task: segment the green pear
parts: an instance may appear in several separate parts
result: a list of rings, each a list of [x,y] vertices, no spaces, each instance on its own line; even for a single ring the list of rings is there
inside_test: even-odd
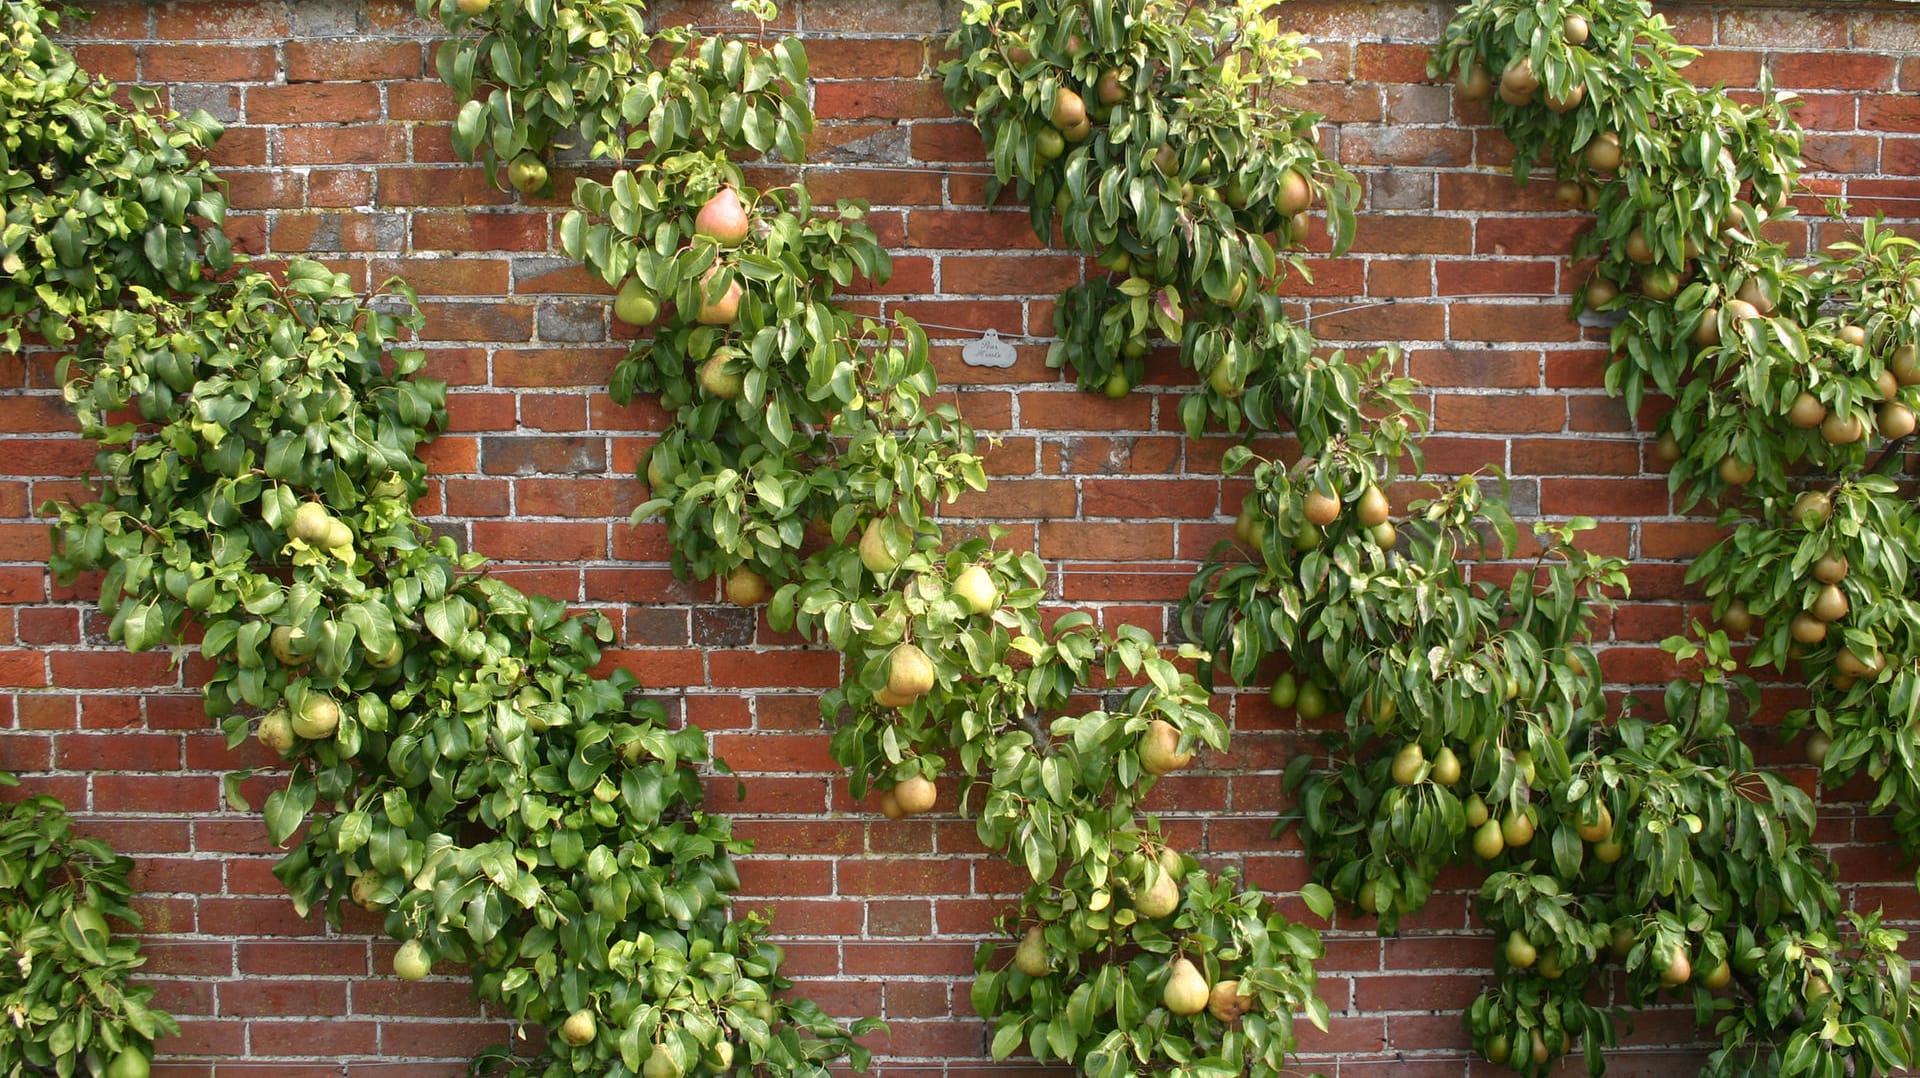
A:
[[[328,536],[333,519],[324,506],[315,502],[303,502],[296,510],[288,529],[288,536],[311,546],[322,546]]]
[[[1014,963],[1015,967],[1028,976],[1036,978],[1044,976],[1051,972],[1051,963],[1044,941],[1044,933],[1041,926],[1035,925],[1029,928],[1015,952]]]

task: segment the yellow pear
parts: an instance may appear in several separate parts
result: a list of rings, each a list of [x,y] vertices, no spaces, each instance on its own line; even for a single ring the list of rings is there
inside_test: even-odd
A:
[[[1671,951],[1668,963],[1660,972],[1661,983],[1668,987],[1676,987],[1685,983],[1691,979],[1692,971],[1691,963],[1683,948],[1677,945]]]
[[[279,754],[284,755],[292,750],[297,740],[285,708],[276,708],[263,716],[260,720],[256,736],[262,744]]]
[[[1537,960],[1537,950],[1525,934],[1518,930],[1511,932],[1505,947],[1505,956],[1510,965],[1517,968],[1531,968]]]
[[[724,589],[728,601],[742,607],[752,606],[765,600],[770,593],[768,583],[764,577],[752,568],[744,564],[734,568],[725,579]]]
[[[279,625],[272,630],[269,636],[270,651],[278,662],[286,666],[303,666],[312,656],[300,654],[296,647],[296,642],[305,638],[304,630],[288,625]]]
[[[321,694],[310,694],[304,698],[301,705],[291,716],[290,724],[292,732],[305,739],[319,739],[331,736],[338,727],[341,717],[341,710],[333,700]]]
[[[928,811],[932,808],[937,798],[937,785],[923,776],[915,775],[897,784],[892,791],[899,809],[906,815],[914,815]]]
[[[933,665],[927,654],[912,643],[897,645],[889,654],[887,662],[887,690],[897,697],[916,698],[931,690],[935,682],[935,673]]]
[[[1597,815],[1592,821],[1584,821],[1576,824],[1576,831],[1584,841],[1596,843],[1608,838],[1612,834],[1613,822],[1610,811],[1603,803]]]
[[[396,976],[405,981],[417,981],[426,977],[431,970],[432,961],[423,943],[417,939],[405,941],[397,952],[393,960],[393,968]]]
[[[1388,521],[1391,514],[1391,506],[1387,498],[1378,487],[1370,485],[1362,495],[1356,506],[1356,516],[1362,524],[1370,529]]]
[[[577,1047],[583,1046],[594,1040],[597,1034],[597,1025],[594,1013],[588,1009],[583,1008],[570,1014],[562,1025],[560,1031],[562,1039],[570,1045]]]
[[[1462,776],[1462,765],[1451,747],[1443,746],[1434,758],[1428,776],[1434,783],[1443,786],[1451,786],[1459,782]]]
[[[1479,825],[1473,834],[1472,845],[1475,854],[1485,860],[1490,860],[1500,855],[1507,847],[1498,821],[1489,818]]]
[[[1527,845],[1534,836],[1535,827],[1530,817],[1516,808],[1511,810],[1501,825],[1503,840],[1507,846],[1516,848]]]
[[[1169,1011],[1176,1015],[1187,1016],[1199,1013],[1209,1005],[1211,992],[1198,968],[1187,958],[1179,957],[1170,965],[1168,979],[1161,998]]]
[[[1172,725],[1161,719],[1155,719],[1141,736],[1138,752],[1142,768],[1150,774],[1161,775],[1187,766],[1192,760],[1192,752],[1179,752],[1179,733]]]
[[[913,703],[916,697],[895,694],[887,687],[883,687],[874,694],[874,701],[882,707],[899,708],[905,707]]]
[[[1045,976],[1051,972],[1051,962],[1045,945],[1043,929],[1040,925],[1030,926],[1015,951],[1014,966],[1023,973],[1034,978]]]
[[[1323,527],[1332,523],[1340,516],[1341,503],[1335,496],[1316,490],[1307,495],[1303,511],[1306,518],[1314,524]]]

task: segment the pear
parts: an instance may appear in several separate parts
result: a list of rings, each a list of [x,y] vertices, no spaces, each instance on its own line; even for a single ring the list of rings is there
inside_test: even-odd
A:
[[[1673,430],[1665,430],[1653,444],[1653,454],[1666,463],[1673,463],[1680,458],[1680,438],[1674,438]]]
[[[729,325],[735,320],[743,294],[741,284],[737,278],[730,281],[724,293],[717,298],[710,299],[709,282],[722,268],[716,265],[703,276],[699,285],[699,304],[695,318],[701,325]]]
[[[1829,443],[1836,445],[1852,444],[1863,439],[1866,432],[1866,425],[1860,416],[1836,412],[1826,416],[1819,426],[1822,438]]]
[[[1744,601],[1736,599],[1731,602],[1721,618],[1722,625],[1736,637],[1743,637],[1750,633],[1754,624],[1754,618],[1750,609]]]
[[[1163,991],[1162,1000],[1167,1009],[1175,1015],[1188,1016],[1198,1013],[1208,1007],[1211,997],[1210,989],[1199,970],[1193,962],[1183,956],[1171,963],[1167,982]]]
[[[491,0],[456,0],[456,8],[462,15],[474,16],[483,14],[490,9]]]
[[[1280,675],[1276,678],[1270,690],[1269,697],[1270,701],[1275,707],[1283,709],[1292,708],[1298,699],[1299,685],[1294,673],[1288,672]]]
[[[875,703],[883,707],[894,708],[901,708],[912,704],[917,697],[907,696],[894,693],[884,686],[873,694]]]
[[[295,647],[296,642],[305,638],[304,630],[288,625],[278,625],[269,634],[269,647],[276,660],[286,666],[295,667],[304,665],[312,656],[300,654]]]
[[[903,643],[895,647],[889,654],[887,662],[887,690],[897,697],[917,698],[931,689],[935,682],[935,671],[930,659],[921,649],[910,643]]]
[[[1503,840],[1507,846],[1515,848],[1527,845],[1534,837],[1535,827],[1530,817],[1517,809],[1511,809],[1501,825]]]
[[[531,152],[524,152],[513,159],[508,166],[508,181],[514,188],[525,194],[535,194],[547,184],[548,170],[539,157]]]
[[[1801,429],[1810,429],[1818,427],[1828,418],[1828,410],[1822,401],[1809,392],[1801,391],[1795,398],[1789,408],[1787,417],[1790,424]]]
[[[1045,945],[1043,929],[1039,924],[1029,927],[1022,940],[1015,950],[1014,965],[1020,972],[1035,978],[1045,976],[1051,972],[1051,962]]]
[[[1216,984],[1211,991],[1207,1008],[1209,1014],[1217,1020],[1226,1023],[1232,1023],[1252,1008],[1254,1003],[1252,995],[1241,995],[1239,982],[1235,979],[1227,979]]]
[[[899,804],[894,790],[890,789],[879,794],[878,806],[883,816],[890,820],[899,820],[904,818],[906,814]]]
[[[1187,766],[1192,760],[1192,752],[1179,752],[1179,733],[1172,725],[1161,719],[1155,719],[1141,736],[1138,751],[1142,768],[1149,774],[1162,775]]]
[[[732,570],[725,579],[724,588],[728,601],[743,607],[753,606],[765,600],[769,594],[769,586],[764,577],[752,568],[743,564]]]
[[[1322,491],[1316,490],[1309,493],[1305,500],[1303,512],[1307,520],[1318,526],[1324,527],[1334,522],[1340,516],[1341,502],[1335,497]]]
[[[1500,855],[1505,849],[1505,842],[1499,822],[1489,818],[1479,825],[1473,834],[1472,845],[1475,854],[1485,860],[1490,860]]]
[[[1417,742],[1410,742],[1397,752],[1390,766],[1391,777],[1396,784],[1403,786],[1413,786],[1421,780],[1426,763],[1423,751]]]
[[[1850,570],[1850,564],[1845,556],[1833,550],[1829,550],[1816,560],[1812,568],[1812,575],[1823,584],[1837,584],[1847,576]]]
[[[1505,956],[1509,965],[1518,968],[1531,968],[1537,961],[1537,949],[1524,933],[1516,929],[1511,932],[1505,946]]]
[[[1817,528],[1827,523],[1831,516],[1833,507],[1831,499],[1826,493],[1814,490],[1804,492],[1797,497],[1791,510],[1791,517],[1807,528]]]
[[[291,731],[301,737],[311,740],[329,737],[337,730],[341,717],[341,711],[337,703],[328,697],[320,694],[310,694],[305,697],[300,706],[293,714],[290,721]]]
[[[1692,965],[1683,948],[1676,944],[1671,953],[1667,964],[1660,972],[1660,980],[1665,987],[1677,987],[1692,979]]]
[[[1290,169],[1280,174],[1273,200],[1275,210],[1283,217],[1292,218],[1305,212],[1311,204],[1313,193],[1312,185],[1307,178],[1298,171]]]
[[[863,533],[859,545],[859,556],[862,563],[869,571],[877,575],[890,572],[898,566],[900,560],[889,551],[889,539],[899,538],[898,526],[888,517],[877,517],[869,523]]]
[[[977,614],[989,613],[998,607],[1000,602],[1000,593],[990,574],[984,566],[972,565],[962,572],[952,585],[952,594],[970,613]]]
[[[311,546],[322,546],[328,536],[333,519],[324,506],[315,502],[303,502],[296,510],[288,529],[288,536]]]
[[[1373,528],[1387,522],[1391,513],[1391,506],[1387,498],[1377,486],[1369,485],[1356,505],[1356,518],[1366,527]]]
[[[1903,403],[1890,401],[1879,406],[1876,418],[1876,425],[1881,435],[1888,440],[1898,440],[1912,435],[1920,424],[1920,417],[1916,417],[1914,410]]]
[[[1076,92],[1061,86],[1056,91],[1053,108],[1050,117],[1052,124],[1063,132],[1087,122],[1087,114],[1084,100]]]
[[[575,1047],[583,1046],[593,1041],[597,1034],[597,1025],[594,1013],[590,1009],[582,1008],[571,1013],[561,1026],[560,1033],[563,1040],[568,1044]]]
[[[370,874],[362,874],[355,877],[350,890],[350,897],[355,904],[366,910],[371,911],[378,909],[380,904],[373,898],[380,886],[380,879]]]
[[[1164,872],[1177,880],[1185,876],[1185,860],[1179,852],[1171,847],[1163,847],[1157,856],[1156,861]]]
[[[322,541],[322,545],[333,551],[337,551],[351,547],[353,540],[353,531],[342,521],[334,517],[329,522],[327,534]]]
[[[1810,646],[1823,642],[1828,634],[1827,623],[1811,613],[1804,611],[1794,614],[1790,622],[1790,634],[1793,640],[1800,644]]]
[[[393,968],[396,976],[405,981],[417,981],[426,977],[431,970],[432,961],[423,943],[416,939],[406,941],[397,951],[393,960]]]
[[[660,309],[658,299],[649,288],[637,278],[629,278],[622,286],[616,297],[613,308],[614,314],[621,322],[634,326],[649,326],[657,319]]]
[[[1850,608],[1850,604],[1845,594],[1837,584],[1825,584],[1821,588],[1808,612],[1822,622],[1831,623],[1846,617]]]
[[[256,736],[259,742],[279,754],[284,755],[292,750],[297,741],[287,711],[283,708],[276,708],[263,716],[260,720]]]
[[[1832,738],[1822,731],[1816,730],[1808,738],[1804,747],[1805,757],[1810,764],[1816,767],[1822,767],[1832,747]]]
[[[386,650],[378,653],[368,652],[366,660],[370,667],[383,670],[394,668],[404,659],[406,652],[405,644],[397,635]]]
[[[1480,828],[1491,819],[1491,814],[1488,806],[1480,794],[1474,793],[1468,799],[1464,808],[1465,817],[1469,826],[1475,828]]]
[[[144,1051],[130,1047],[114,1057],[108,1065],[105,1074],[105,1078],[149,1078],[151,1071],[150,1059]]]
[[[892,791],[898,806],[904,815],[914,815],[928,811],[932,808],[937,798],[937,785],[923,776],[915,775],[897,784]]]
[[[1459,782],[1462,776],[1462,765],[1451,747],[1443,746],[1434,758],[1428,776],[1435,784],[1443,786],[1451,786]]]
[[[711,239],[723,247],[733,247],[745,239],[749,232],[750,224],[747,212],[734,188],[726,185],[702,206],[696,215],[694,231],[696,235]]]
[[[1181,901],[1180,890],[1172,875],[1164,872],[1155,873],[1153,880],[1145,890],[1135,895],[1133,905],[1142,916],[1149,919],[1159,919],[1170,915],[1178,909]]]
[[[656,1043],[642,1068],[642,1078],[681,1078],[683,1070],[666,1045]]]
[[[721,1040],[716,1042],[701,1055],[705,1073],[717,1075],[726,1074],[731,1070],[735,1056],[735,1047],[730,1041]]]
[[[1576,831],[1584,841],[1595,843],[1601,842],[1611,836],[1613,828],[1613,820],[1609,809],[1603,803],[1597,815],[1592,821],[1584,821],[1576,824]]]
[[[1610,132],[1602,132],[1587,143],[1584,159],[1588,167],[1597,172],[1610,173],[1618,169],[1623,161],[1622,145],[1618,136]]]
[[[1456,95],[1463,101],[1483,101],[1492,94],[1493,84],[1492,79],[1484,67],[1476,63],[1463,67],[1457,75],[1455,85]]]
[[[1888,368],[1894,375],[1899,384],[1905,386],[1920,385],[1920,349],[1911,343],[1897,346],[1888,362]]]

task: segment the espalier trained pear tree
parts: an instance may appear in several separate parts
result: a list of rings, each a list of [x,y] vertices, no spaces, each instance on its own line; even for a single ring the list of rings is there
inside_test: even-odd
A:
[[[552,1033],[531,1059],[509,1046],[483,1053],[478,1065],[511,1073],[674,1076],[733,1059],[781,1073],[823,1074],[836,1058],[864,1066],[866,1020],[842,1029],[806,999],[779,999],[781,950],[764,939],[765,919],[726,913],[742,843],[701,807],[705,736],[670,719],[627,671],[592,675],[611,632],[604,618],[568,618],[563,603],[518,592],[485,574],[485,560],[431,534],[409,509],[424,487],[419,450],[444,424],[444,386],[419,375],[425,356],[394,343],[421,324],[404,284],[364,297],[319,263],[295,259],[276,277],[236,259],[221,228],[226,199],[202,156],[220,132],[207,116],[175,117],[137,88],[122,105],[113,86],[87,76],[49,35],[58,23],[35,2],[5,0],[5,80],[7,278],[0,282],[0,338],[15,351],[32,340],[61,350],[58,375],[84,435],[98,442],[91,501],[51,505],[57,577],[97,570],[109,635],[134,650],[182,644],[191,626],[211,670],[202,697],[235,746],[255,732],[289,767],[263,808],[271,840],[292,846],[274,869],[302,913],[353,902],[381,915],[399,947],[395,975],[419,980],[442,958],[466,964],[479,998]],[[163,1023],[128,992],[124,1013],[103,1015],[95,1051],[129,1074]],[[71,1068],[74,1024],[41,1011],[65,998],[57,978],[28,984],[48,1040],[24,1058]],[[110,986],[133,964],[123,944],[103,945],[85,925],[68,940]],[[124,909],[110,876],[99,877],[112,913]]]
[[[767,597],[769,621],[830,645],[845,656],[845,679],[820,705],[857,796],[878,787],[880,811],[893,818],[933,809],[947,752],[966,773],[957,801],[986,844],[1024,866],[1034,882],[1007,930],[1027,941],[1027,961],[1011,966],[991,946],[982,950],[973,1004],[994,1021],[993,1055],[1025,1049],[1102,1074],[1195,1059],[1252,1059],[1259,1074],[1282,1068],[1296,1011],[1324,1024],[1326,1008],[1311,994],[1318,936],[1278,915],[1266,898],[1166,847],[1154,818],[1137,810],[1157,775],[1191,763],[1197,745],[1226,750],[1226,728],[1199,684],[1137,628],[1103,632],[1083,613],[1043,623],[1044,568],[1037,557],[993,548],[992,537],[946,546],[931,516],[938,505],[986,484],[971,430],[951,407],[928,402],[936,386],[924,335],[909,319],[855,318],[833,298],[857,276],[884,280],[889,262],[853,203],[816,209],[804,185],[752,190],[735,160],[773,151],[793,163],[812,120],[804,103],[805,53],[796,39],[708,37],[681,27],[642,32],[636,3],[562,2],[498,7],[475,19],[432,3],[453,33],[438,63],[464,104],[454,134],[461,152],[490,161],[551,149],[562,131],[580,130],[588,153],[614,165],[608,182],[578,180],[560,239],[649,329],[610,376],[615,400],[656,393],[673,419],[643,468],[651,493],[633,517],[664,519],[676,569],[697,579],[721,578],[728,598],[749,605]],[[1204,1013],[1215,983],[1237,985],[1217,1015]]]

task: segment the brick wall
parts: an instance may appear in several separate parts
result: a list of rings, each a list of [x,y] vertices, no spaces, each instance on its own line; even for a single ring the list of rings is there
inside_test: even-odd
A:
[[[706,729],[747,784],[744,804],[719,780],[712,799],[760,849],[742,864],[746,906],[770,906],[807,990],[833,1013],[881,1013],[893,1030],[879,1046],[886,1075],[971,1071],[985,1060],[983,1028],[966,1003],[973,943],[1023,881],[949,814],[891,824],[850,800],[818,723],[814,695],[837,678],[833,654],[804,648],[669,573],[661,529],[624,522],[643,494],[632,470],[663,421],[654,406],[613,407],[603,385],[623,347],[599,290],[558,248],[553,229],[564,202],[510,199],[452,156],[446,124],[453,112],[409,0],[94,1],[94,24],[72,30],[85,64],[114,78],[166,84],[176,108],[204,107],[230,125],[217,155],[237,208],[232,231],[252,252],[315,254],[364,283],[403,274],[427,307],[431,374],[452,382],[451,432],[434,447],[427,512],[436,525],[501,560],[517,585],[607,609],[623,632],[617,658]],[[476,1016],[460,976],[404,987],[385,974],[392,947],[365,918],[338,933],[296,918],[269,871],[273,859],[258,818],[221,807],[220,774],[271,761],[251,748],[230,754],[167,655],[128,656],[108,642],[87,596],[51,585],[34,505],[73,493],[92,448],[75,437],[44,359],[0,358],[0,764],[66,800],[89,829],[135,855],[158,1001],[181,1017],[182,1037],[160,1045],[168,1074],[448,1075],[507,1026]],[[1324,53],[1296,101],[1331,115],[1327,146],[1366,181],[1365,211],[1352,255],[1317,261],[1300,310],[1331,347],[1405,343],[1412,373],[1433,388],[1429,466],[1441,474],[1497,463],[1512,472],[1519,513],[1599,517],[1588,544],[1635,559],[1634,596],[1603,627],[1603,665],[1621,687],[1662,681],[1670,670],[1653,642],[1683,628],[1684,565],[1715,534],[1706,519],[1675,517],[1646,443],[1601,389],[1602,336],[1563,317],[1575,274],[1563,257],[1585,220],[1506,178],[1509,144],[1422,73],[1448,8],[1438,3],[1306,0],[1284,12]],[[1039,248],[1020,207],[982,208],[983,149],[929,78],[955,7],[940,0],[804,0],[781,16],[808,36],[820,123],[807,180],[818,195],[871,198],[878,234],[897,252],[894,282],[867,302],[929,323],[944,379],[975,426],[998,435],[991,492],[951,511],[956,526],[996,522],[1049,561],[1062,601],[1162,632],[1195,564],[1228,529],[1239,494],[1214,478],[1226,440],[1185,441],[1173,410],[1181,372],[1164,362],[1146,388],[1117,403],[1076,393],[1043,365],[1053,295],[1080,275],[1078,259]],[[1920,11],[1685,5],[1671,10],[1683,41],[1706,48],[1699,78],[1752,88],[1763,70],[1806,96],[1811,188],[1902,219],[1920,214]],[[1463,872],[1391,941],[1349,922],[1332,935],[1320,990],[1336,1014],[1332,1034],[1305,1037],[1311,1063],[1342,1075],[1466,1072],[1458,1012],[1477,992],[1492,949],[1468,914],[1475,875]],[[1236,725],[1234,753],[1165,784],[1155,799],[1180,843],[1284,892],[1309,876],[1297,848],[1267,838],[1283,764],[1307,739],[1253,692],[1219,701]],[[1823,829],[1856,902],[1920,920],[1920,901],[1884,841],[1886,825],[1825,794]],[[1611,1073],[1692,1073],[1688,1014],[1649,1015]],[[1018,346],[1008,370],[967,367],[960,345],[987,327]],[[737,21],[720,4],[669,8],[674,19]],[[1792,241],[1837,239],[1840,226],[1791,227]]]

